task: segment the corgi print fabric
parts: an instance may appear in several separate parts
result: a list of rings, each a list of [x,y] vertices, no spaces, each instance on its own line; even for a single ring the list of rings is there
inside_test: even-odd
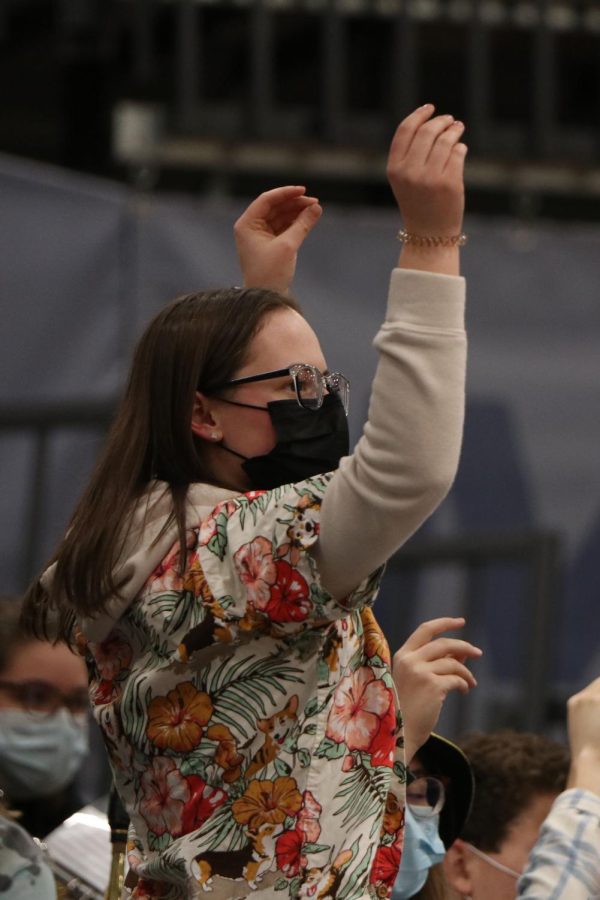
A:
[[[382,571],[377,571],[341,602],[323,590],[310,548],[318,538],[320,506],[330,475],[265,492],[252,492],[219,504],[203,522],[188,523],[187,557],[182,567],[177,543],[102,643],[80,641],[90,671],[90,689],[95,717],[104,735],[117,788],[131,817],[128,864],[138,878],[132,897],[168,900],[209,896],[217,900],[247,897],[358,900],[389,897],[399,864],[402,844],[405,775],[401,723],[391,677],[389,649],[371,611]],[[385,815],[393,805],[400,815]]]

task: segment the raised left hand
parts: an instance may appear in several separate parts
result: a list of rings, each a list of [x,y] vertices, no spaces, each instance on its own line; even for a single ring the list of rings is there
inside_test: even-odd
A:
[[[482,654],[481,649],[466,641],[454,638],[438,637],[445,631],[459,629],[466,623],[463,618],[444,617],[422,623],[410,636],[393,657],[393,676],[404,724],[406,761],[410,761],[415,752],[425,743],[438,720],[444,700],[450,691],[457,690],[466,694],[478,683],[465,664],[466,659],[478,659]]]
[[[234,225],[234,234],[245,287],[260,287],[267,288],[286,294],[292,284],[299,250],[304,240],[321,217],[322,209],[316,197],[306,196],[304,186],[283,186],[261,193],[247,208]]]

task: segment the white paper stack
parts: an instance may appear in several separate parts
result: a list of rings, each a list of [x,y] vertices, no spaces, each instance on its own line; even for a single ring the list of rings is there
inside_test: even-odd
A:
[[[88,805],[79,810],[48,835],[44,840],[51,863],[60,877],[72,888],[74,895],[91,900],[102,900],[109,881],[112,853],[112,846],[110,840],[110,827],[106,813],[92,805]],[[74,880],[78,884],[71,884]]]

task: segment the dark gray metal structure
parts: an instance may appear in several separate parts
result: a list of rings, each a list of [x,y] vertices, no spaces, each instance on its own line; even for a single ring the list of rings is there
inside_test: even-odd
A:
[[[121,9],[133,37],[133,68],[139,84],[163,84],[168,120],[164,141],[157,151],[161,165],[262,170],[303,167],[313,174],[372,179],[396,121],[420,102],[431,101],[468,121],[471,156],[480,166],[473,179],[506,186],[516,171],[539,190],[546,175],[546,189],[585,190],[582,174],[579,184],[569,165],[595,168],[599,147],[600,95],[600,9],[594,0],[167,0],[122,0]],[[160,24],[172,33],[167,52],[159,39]],[[318,156],[323,145],[329,147],[327,164]]]
[[[489,208],[501,206],[493,191],[521,198],[509,211],[530,211],[531,197],[596,198],[600,193],[598,159],[600,132],[600,8],[596,0],[102,0],[4,0],[0,22],[0,38],[6,51],[45,16],[49,22],[43,49],[56,60],[57,93],[63,98],[55,125],[67,164],[93,171],[109,167],[111,150],[119,172],[145,185],[156,183],[161,172],[187,177],[186,186],[198,186],[198,173],[207,173],[218,187],[230,189],[230,176],[319,179],[324,183],[354,186],[354,200],[382,185],[382,163],[390,134],[400,118],[421,102],[432,102],[466,121],[470,153],[467,177],[470,187],[490,191]],[[24,55],[21,78],[27,78],[31,61]],[[17,110],[13,127],[21,127]]]

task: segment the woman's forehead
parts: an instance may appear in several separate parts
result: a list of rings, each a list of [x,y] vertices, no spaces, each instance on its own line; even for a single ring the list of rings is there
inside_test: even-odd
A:
[[[316,334],[304,317],[292,309],[278,309],[266,315],[264,321],[250,343],[248,356],[242,368],[236,373],[237,377],[284,368],[295,362],[311,363],[323,371],[326,367],[326,362]]]
[[[61,689],[68,690],[81,687],[87,688],[87,675],[85,665],[81,658],[73,653],[63,644],[54,645],[45,641],[32,640],[17,647],[2,675],[5,679],[14,681],[43,679]]]

